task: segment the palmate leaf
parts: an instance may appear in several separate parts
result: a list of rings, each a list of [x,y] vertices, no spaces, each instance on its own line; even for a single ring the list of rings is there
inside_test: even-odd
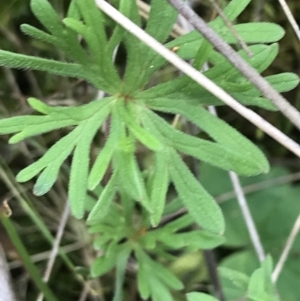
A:
[[[167,47],[171,49],[176,46],[179,47],[177,54],[183,58],[187,59],[191,59],[195,58],[198,49],[203,40],[203,38],[197,31],[193,31],[172,41],[166,44]],[[250,0],[233,0],[225,7],[224,12],[227,17],[230,21],[234,21],[242,12],[248,4],[249,4]],[[155,59],[151,61],[151,69],[148,70],[147,73],[148,78],[157,70],[167,62],[163,58],[156,54]],[[223,21],[220,16],[216,18],[216,19],[209,23],[209,25],[216,28],[221,27],[225,27]],[[200,44],[188,46],[194,42],[198,43]]]
[[[103,122],[107,117],[110,112],[110,98],[90,103],[81,107],[52,107],[47,105],[36,99],[32,98],[28,100],[32,107],[46,116],[23,116],[4,119],[0,121],[0,133],[7,133],[20,132],[11,138],[11,142],[17,142],[31,136],[47,132],[62,127],[73,125],[77,125],[77,127],[67,135],[58,141],[38,160],[20,172],[17,176],[17,180],[20,182],[28,181],[42,171],[34,187],[34,193],[37,195],[42,195],[48,192],[52,187],[55,182],[59,172],[60,167],[73,150],[75,148],[70,174],[69,193],[70,204],[72,213],[79,219],[84,215],[89,165],[89,159],[90,145],[94,136]]]
[[[47,0],[31,0],[30,4],[32,11],[37,18],[44,26],[50,33],[59,39],[59,45],[62,50],[65,51],[68,56],[74,60],[82,64],[88,64],[90,60],[86,52],[81,46],[75,33],[70,30],[64,26],[56,12]]]
[[[50,34],[26,24],[22,26],[22,30],[27,34],[42,41],[52,44],[57,48],[62,49],[66,54],[68,58],[80,64],[75,64],[60,62],[11,53],[0,50],[0,65],[12,68],[29,69],[44,71],[54,74],[71,77],[82,78],[88,81],[98,88],[110,93],[116,93],[120,84],[120,79],[116,69],[113,65],[112,59],[107,56],[106,52],[106,48],[102,46],[105,42],[100,42],[100,27],[104,27],[102,18],[95,18],[102,14],[93,1],[89,1],[85,6],[85,0],[81,5],[82,13],[88,27],[81,26],[80,29],[86,28],[86,31],[76,30],[78,23],[79,12],[73,1],[72,5],[75,19],[71,19],[72,15],[68,14],[70,28],[66,27],[47,0],[31,0],[31,8],[34,14],[50,33]],[[85,37],[84,33],[88,32],[88,44],[91,55],[91,58],[85,49],[80,44],[78,37],[78,32]],[[90,26],[97,26],[97,31],[94,31]]]
[[[135,91],[137,91],[147,83],[149,79],[149,70],[151,74],[152,63],[153,59],[157,56],[156,52],[151,49],[137,39],[132,37],[131,34],[127,38],[126,46],[128,51],[126,72],[124,78],[125,85],[124,90],[125,94]],[[169,4],[167,0],[151,0],[151,8],[146,26],[145,31],[161,42],[164,42],[168,37],[177,18],[177,11]],[[132,10],[137,11],[136,7],[132,8]]]
[[[271,43],[276,42],[282,38],[284,32],[281,27],[276,24],[270,23],[248,23],[238,28],[239,36],[248,44]],[[192,32],[168,42],[165,46],[170,49],[177,48],[176,54],[182,58],[188,60],[194,59],[200,46],[204,39],[197,30]],[[158,55],[151,61],[151,69],[147,69],[147,76],[149,77],[156,71],[167,63],[165,59]],[[225,41],[232,44],[237,44],[236,38],[233,38],[231,33],[229,33],[229,29],[226,30],[227,27],[223,25],[220,29],[212,27],[218,32]],[[258,34],[248,34],[252,31],[251,26],[258,31],[254,32]],[[222,35],[222,31],[226,34]],[[235,27],[240,25],[234,25]]]
[[[209,54],[211,62],[213,62],[215,66],[206,71],[205,75],[212,79],[221,87],[235,98],[245,105],[253,105],[265,108],[269,110],[278,110],[271,101],[259,96],[262,94],[235,69],[219,54],[213,51]],[[185,76],[184,76],[156,86],[144,91],[140,92],[136,97],[143,99],[153,98],[158,102],[160,97],[162,102],[167,98],[171,100],[178,99],[178,101],[187,101],[191,104],[214,105],[219,105],[223,104],[220,100],[205,89]],[[254,56],[250,58],[242,51],[241,54],[250,64],[261,72],[266,69],[276,56],[278,52],[278,46],[274,44],[269,46],[261,45],[250,46],[251,51],[253,51]],[[296,74],[288,73],[284,73],[272,77],[266,77],[276,90],[280,92],[288,91],[293,88],[298,84],[299,79]],[[278,80],[275,79],[278,76]]]
[[[99,10],[94,1],[76,0],[76,4],[77,3],[90,36],[87,41],[90,46],[90,50],[94,58],[100,69],[99,72],[104,79],[113,87],[118,91],[121,84],[121,81],[119,76],[117,70],[114,65],[112,56],[107,52],[107,48],[103,46],[107,44],[107,38],[105,30],[104,21],[103,16],[101,10]]]
[[[208,105],[210,104],[221,103],[219,100],[205,89],[187,77],[182,77],[153,87],[138,94],[137,97],[142,98],[153,98],[166,97],[174,99],[174,98],[188,101],[192,103],[200,103]],[[207,60],[213,64],[213,67],[204,72],[205,76],[213,80],[219,85],[229,92],[248,92],[253,86],[250,82],[246,81],[242,75],[229,63],[226,60],[223,56],[213,50],[210,54],[206,54]],[[267,68],[275,58],[278,53],[278,44],[273,44],[269,46],[265,45],[255,45],[249,47],[253,54],[250,58],[243,50],[238,53],[252,66],[261,72]]]
[[[246,157],[249,160],[245,160],[245,154],[239,150],[238,143],[234,141],[235,147],[229,142],[227,142],[228,137],[218,141],[219,134],[214,135],[214,132],[209,132],[212,137],[216,139],[217,143],[202,139],[190,136],[175,129],[160,117],[150,111],[147,111],[148,119],[150,119],[157,129],[163,135],[167,145],[176,149],[179,151],[192,156],[210,164],[226,170],[233,170],[238,173],[244,175],[255,175],[262,172],[268,171],[259,169],[259,164],[250,154]],[[265,159],[255,146],[248,142],[248,146],[252,152],[260,155],[260,157],[264,159],[263,163],[265,164]],[[204,109],[200,108],[201,113],[196,117],[199,119],[205,115]],[[217,131],[221,131],[219,127]],[[242,140],[244,140],[242,136],[240,136]],[[263,167],[268,167],[268,165]]]
[[[268,172],[269,168],[269,165],[263,153],[251,142],[237,131],[220,119],[212,115],[200,106],[196,106],[181,102],[176,102],[166,99],[162,102],[154,99],[146,102],[153,108],[151,109],[182,115],[202,129],[216,141],[225,147],[224,149],[232,151],[236,153],[228,160],[236,160],[240,157],[241,163],[236,163],[242,165],[238,167],[244,174],[253,175],[263,172]],[[154,122],[160,118],[151,113],[151,117]],[[178,147],[186,149],[188,144]],[[194,157],[197,151],[195,148],[195,152],[191,153]],[[189,137],[188,140],[193,140],[197,138]],[[173,142],[179,144],[182,138],[179,143],[177,139]],[[180,136],[184,135],[186,135],[180,132]],[[209,164],[215,165],[213,161]],[[164,122],[160,122],[161,126]],[[222,165],[222,161],[215,161],[220,162]]]

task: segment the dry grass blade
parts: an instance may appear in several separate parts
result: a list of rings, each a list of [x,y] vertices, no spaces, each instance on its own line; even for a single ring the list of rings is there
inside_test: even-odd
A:
[[[126,17],[104,0],[96,0],[97,6],[118,23],[154,50],[180,70],[221,100],[266,133],[295,154],[300,158],[300,146],[295,142],[280,131],[275,127],[266,121],[257,114],[249,109],[247,109],[212,81],[206,77],[200,72],[191,66],[186,62],[180,58],[174,53],[165,47]],[[300,122],[300,117],[298,121]]]
[[[237,199],[244,219],[251,239],[255,250],[259,260],[261,262],[265,259],[265,255],[261,241],[253,219],[245,197],[245,193],[244,192],[238,176],[235,172],[230,171],[229,174],[230,179],[233,186],[235,195]],[[215,107],[211,106],[210,105],[209,110],[211,114],[217,116],[217,111]]]
[[[276,266],[272,275],[272,279],[274,283],[277,281],[280,274],[283,268],[290,251],[295,240],[300,230],[300,215],[299,215],[288,238],[286,244],[278,262]]]
[[[248,230],[256,253],[260,262],[262,262],[265,258],[265,254],[261,243],[260,238],[255,225],[250,211],[241,185],[238,176],[233,172],[229,172],[230,176],[238,202]]]
[[[253,56],[253,54],[251,50],[250,50],[248,46],[240,36],[232,24],[228,19],[218,4],[215,0],[209,0],[209,1],[217,12],[233,35],[236,39],[241,48],[246,52],[249,57]]]
[[[285,0],[278,0],[287,18],[295,33],[299,41],[300,41],[300,29],[294,17]]]
[[[52,250],[50,254],[49,261],[48,261],[46,270],[44,274],[43,281],[48,282],[52,270],[58,253],[60,244],[64,231],[70,212],[69,202],[66,202],[64,210],[59,224],[58,229],[53,246]],[[43,295],[42,293],[38,296],[37,301],[42,301],[43,299]]]

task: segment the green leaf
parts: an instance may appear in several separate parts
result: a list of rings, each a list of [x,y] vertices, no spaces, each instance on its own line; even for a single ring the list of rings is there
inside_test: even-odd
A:
[[[192,217],[188,214],[184,214],[186,215],[181,216],[165,225],[162,230],[163,232],[174,233],[180,230],[181,229],[183,229],[194,223],[194,221]],[[167,204],[166,208],[168,206]],[[169,202],[168,204],[170,204]]]
[[[76,143],[81,131],[81,130],[77,128],[58,141],[38,160],[24,169],[18,174],[16,178],[18,182],[25,182],[29,180],[39,173],[39,172],[49,164],[58,160],[64,161],[69,155],[72,151]]]
[[[187,300],[190,301],[218,301],[217,299],[209,295],[203,293],[197,292],[191,292],[193,293],[189,293],[185,296],[187,296]]]
[[[255,23],[251,23],[239,24],[233,26],[239,36],[248,44],[263,43],[271,43],[279,40],[284,36],[285,32],[282,27],[274,23],[259,22]],[[237,40],[230,30],[227,26],[223,26],[223,27],[216,31],[227,43],[232,44],[237,43]]]
[[[121,81],[116,68],[115,68],[112,57],[107,52],[107,48],[103,46],[107,44],[107,37],[106,35],[103,16],[101,11],[96,5],[94,1],[77,0],[77,3],[84,20],[87,26],[88,33],[87,40],[91,50],[94,58],[100,68],[99,71],[111,89],[115,89],[118,91],[121,84]]]
[[[150,282],[150,283],[152,299],[154,301],[174,301],[174,300],[169,289],[160,281],[160,279],[153,277],[152,277],[147,280]]]
[[[84,214],[85,208],[84,204],[85,204],[88,177],[89,165],[90,145],[95,135],[102,123],[106,118],[109,113],[109,109],[106,108],[98,112],[91,118],[80,125],[82,132],[80,136],[80,139],[75,149],[72,161],[69,184],[69,198],[71,211],[76,218],[82,218]]]
[[[162,265],[152,260],[145,252],[140,249],[136,249],[135,254],[138,260],[139,265],[138,278],[139,289],[143,298],[147,299],[150,293],[152,296],[153,300],[172,300],[169,292],[169,288],[176,290],[179,290],[183,288],[183,285],[181,281]]]
[[[152,184],[150,199],[150,204],[152,211],[150,218],[152,226],[156,227],[159,223],[164,210],[169,183],[168,167],[166,155],[162,152],[155,152],[155,165],[154,178]]]
[[[76,0],[76,2],[79,8],[84,20],[88,27],[94,29],[98,28],[95,32],[99,49],[107,42],[107,39],[104,24],[103,16],[101,11],[96,5],[94,2],[95,1]],[[101,51],[99,54],[103,54]]]
[[[103,177],[113,156],[113,153],[118,144],[122,130],[122,126],[118,116],[115,109],[112,110],[110,124],[110,133],[105,145],[102,150],[99,154],[91,170],[88,181],[88,189],[92,190],[99,184]]]
[[[225,226],[223,216],[219,207],[211,196],[206,191],[195,178],[184,163],[178,154],[173,150],[169,150],[169,169],[171,177],[180,198],[187,208],[190,214],[199,225],[205,230],[209,231],[218,235],[223,235]]]
[[[126,270],[127,263],[131,250],[130,248],[125,248],[121,253],[120,251],[118,258],[117,257],[116,270],[116,279],[115,290],[114,294],[113,301],[123,301],[123,286]]]
[[[8,51],[0,50],[0,65],[10,68],[27,69],[50,72],[48,73],[66,77],[77,78],[83,78],[87,80],[92,83],[101,82],[100,80],[91,80],[94,75],[89,71],[88,71],[79,64],[68,63],[62,62],[30,56],[14,53]]]
[[[59,170],[62,163],[62,162],[57,163],[59,164],[52,164],[46,167],[40,175],[34,187],[33,192],[35,195],[40,196],[45,194],[51,189],[55,182],[58,176]]]
[[[31,9],[35,15],[39,20],[53,35],[59,39],[59,43],[57,45],[64,51],[65,51],[70,58],[83,64],[89,64],[89,59],[87,54],[81,46],[78,40],[77,35],[70,30],[64,27],[58,15],[50,4],[47,0],[31,0]]]
[[[249,47],[253,54],[250,58],[244,50],[240,50],[238,53],[243,59],[256,69],[260,73],[264,71],[274,60],[278,54],[279,49],[277,44],[276,43],[269,45],[254,45]],[[210,56],[210,62],[215,66],[203,73],[212,80],[226,79],[228,81],[237,81],[237,77],[244,78],[241,74],[237,69],[232,67],[231,63],[225,58],[220,53],[213,51]],[[195,83],[192,84],[195,85]]]
[[[144,44],[141,44],[139,40],[130,38],[126,45],[129,52],[128,57],[129,60],[125,76],[125,83],[131,89],[129,90],[126,85],[124,92],[128,92],[137,91],[145,85],[155,70],[152,67],[152,61],[157,55],[157,53]],[[151,8],[145,31],[161,42],[164,42],[168,37],[177,18],[177,11],[165,0],[153,0],[151,3]],[[136,8],[132,8],[132,10],[136,10]]]
[[[70,18],[65,18],[63,21],[64,24],[69,28],[75,32],[81,35],[86,41],[92,52],[93,53],[97,53],[98,49],[98,46],[96,46],[96,37],[94,33],[85,25],[81,22],[81,21]]]
[[[117,175],[113,174],[110,179],[108,183],[107,183],[98,200],[96,204],[93,208],[88,217],[88,222],[92,223],[98,221],[99,221],[104,218],[107,214],[109,209],[109,207],[115,195],[117,186]]]
[[[45,32],[30,25],[26,24],[22,24],[21,27],[20,26],[22,32],[33,38],[37,40],[41,40],[42,41],[53,45],[58,48],[59,48],[59,41],[57,38],[57,37],[51,35]]]
[[[118,101],[118,102],[116,106],[118,115],[120,116],[126,125],[135,137],[142,143],[147,147],[152,150],[157,151],[162,149],[162,146],[160,142],[149,132],[140,126],[138,122],[137,121],[137,117],[134,113],[131,106],[131,110],[130,111],[130,107],[125,107],[125,104],[123,100]]]
[[[232,170],[242,175],[255,175],[261,172],[261,170],[257,168],[257,162],[253,162],[253,157],[250,161],[245,160],[245,154],[240,151],[238,146],[236,144],[236,148],[232,148],[231,145],[220,144],[190,136],[175,129],[161,118],[152,112],[148,111],[149,118],[155,125],[163,135],[166,141],[166,144],[186,154],[187,154],[218,167],[227,170]]]
[[[116,242],[112,242],[109,246],[104,255],[103,255],[99,257],[92,263],[91,268],[91,276],[94,278],[99,277],[111,270],[111,269],[115,266],[118,253],[121,247],[124,247],[121,245],[119,246]]]
[[[233,286],[246,292],[249,282],[249,277],[243,273],[224,267],[222,267],[218,268],[221,277],[228,279]]]
[[[114,168],[118,174],[118,176],[120,183],[130,197],[139,202],[151,213],[151,208],[149,204],[149,198],[146,191],[144,180],[140,171],[135,157],[132,151],[125,151],[121,150],[116,150],[113,156],[113,162]]]
[[[228,5],[224,8],[223,12],[226,16],[229,21],[234,21],[245,9],[250,2],[252,0],[233,0],[228,3]],[[219,26],[224,26],[224,22],[222,18],[219,15],[216,19],[209,23],[214,27]]]
[[[172,30],[173,26],[176,21],[178,13],[173,7],[173,6],[169,4],[167,0],[151,0],[151,8],[145,31],[152,36],[157,40],[162,43],[167,39]]]
[[[227,151],[231,150],[236,153],[234,156],[240,157],[244,162],[239,168],[243,169],[243,173],[249,175],[257,174],[261,172],[265,173],[269,171],[269,164],[262,152],[250,141],[245,137],[244,137],[237,131],[220,119],[214,116],[200,106],[196,106],[181,102],[175,102],[169,99],[165,99],[164,102],[152,100],[147,101],[147,104],[152,107],[152,109],[176,114],[180,114],[195,124],[200,128],[206,132],[221,145],[225,146]],[[154,121],[157,117],[153,115],[151,118]],[[215,163],[210,161],[211,165]]]
[[[268,76],[265,78],[278,92],[286,92],[291,90],[298,86],[299,82],[299,77],[297,74],[291,73],[285,72],[287,73],[284,73]]]
[[[270,256],[267,256],[267,257],[260,268],[253,273],[250,279],[249,285],[248,288],[248,295],[249,301],[275,301],[280,300],[276,297],[276,293],[271,279],[272,273],[272,260]]]
[[[201,230],[196,230],[182,233],[171,234],[162,230],[163,234],[159,235],[159,240],[165,245],[173,249],[179,249],[187,246],[189,250],[210,249],[215,248],[220,245],[224,242],[224,237],[217,235],[212,234],[212,233]]]
[[[206,62],[207,62],[210,54],[213,49],[213,47],[207,40],[203,40],[200,46],[193,62],[193,67],[197,69],[197,70],[201,70]]]
[[[54,35],[59,36],[64,29],[60,19],[57,14],[53,8],[47,0],[31,0],[30,5],[31,5],[31,9],[34,14],[38,19],[45,27],[47,29]]]
[[[67,15],[68,18],[72,18],[78,20],[79,20],[81,16],[80,13],[79,9],[76,2],[78,1],[76,0],[71,0],[71,2],[68,8]]]
[[[143,299],[148,299],[150,296],[150,287],[148,279],[149,281],[149,276],[151,277],[146,270],[143,263],[139,260],[138,263],[138,274],[137,272],[138,289],[140,294]]]
[[[27,100],[29,105],[35,110],[43,114],[49,114],[54,111],[53,110],[52,107],[37,99],[32,97]]]

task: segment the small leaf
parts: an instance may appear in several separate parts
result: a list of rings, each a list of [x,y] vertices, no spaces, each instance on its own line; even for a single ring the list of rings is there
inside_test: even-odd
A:
[[[80,134],[80,129],[76,128],[76,129],[58,141],[51,147],[47,151],[41,158],[21,171],[16,178],[18,182],[25,182],[29,180],[39,173],[45,167],[52,162],[54,162],[59,158],[63,162],[69,155],[72,151],[77,141],[77,139]]]
[[[219,207],[214,200],[199,183],[191,173],[180,157],[174,150],[170,150],[169,155],[169,169],[171,177],[179,196],[196,222],[204,229],[221,236],[224,232],[225,225],[223,216]]]
[[[271,43],[280,40],[284,36],[285,32],[282,27],[274,23],[260,22],[255,22],[251,23],[239,24],[233,26],[239,36],[248,44],[261,43]],[[237,43],[237,39],[235,37],[227,26],[224,26],[217,31],[218,33],[227,43],[232,44]]]
[[[274,75],[270,76],[267,76],[265,79],[279,92],[286,92],[291,90],[298,86],[299,82],[299,77],[297,74],[291,73],[281,73],[279,74]]]
[[[190,301],[218,301],[217,299],[209,295],[203,293],[197,292],[191,292],[193,293],[189,293],[185,296],[187,296],[187,300]]]
[[[214,116],[202,107],[181,102],[176,102],[176,104],[170,99],[164,99],[164,102],[152,100],[146,101],[152,108],[152,109],[170,113],[180,114],[195,124],[210,135],[214,139],[222,145],[226,146],[226,149],[235,151],[249,164],[247,168],[243,171],[249,174],[257,174],[261,172],[265,173],[269,171],[269,164],[263,153],[250,141],[245,137],[244,137],[237,131],[219,118]],[[159,118],[153,114],[151,118],[153,120]]]
[[[114,168],[118,174],[118,176],[120,183],[130,197],[139,202],[151,213],[149,202],[149,198],[146,191],[144,180],[140,171],[133,152],[128,152],[120,150],[116,150],[114,154],[113,160],[114,164]]]
[[[143,299],[148,299],[150,296],[150,290],[149,279],[149,275],[145,268],[143,263],[139,260],[138,263],[138,271],[137,275],[138,285],[138,289],[140,294]],[[150,276],[151,278],[151,275]]]
[[[248,295],[249,301],[277,301],[279,300],[276,295],[275,289],[271,279],[272,273],[272,259],[268,255],[264,262],[262,263],[261,268],[257,269],[251,276],[248,288]]]
[[[108,212],[109,207],[115,195],[117,186],[117,178],[116,174],[113,174],[110,179],[108,183],[107,183],[98,200],[96,204],[93,208],[88,217],[88,218],[87,222],[92,223],[96,221],[99,221],[105,217]]]
[[[30,5],[31,3],[31,9],[34,14],[43,25],[54,35],[59,36],[64,29],[64,28],[57,14],[53,8],[47,0],[31,0]]]
[[[76,218],[82,218],[84,214],[85,208],[85,204],[89,166],[90,149],[90,145],[96,133],[103,122],[106,118],[109,113],[109,109],[105,108],[98,112],[91,118],[80,125],[81,129],[80,139],[75,149],[72,161],[69,184],[69,198],[71,211]]]
[[[223,267],[218,268],[219,271],[221,276],[227,279],[237,288],[242,290],[246,292],[249,282],[249,278],[247,275],[231,269]]]
[[[34,187],[33,193],[38,196],[44,195],[45,194],[51,189],[55,182],[58,176],[59,171],[61,164],[51,164],[45,168],[38,178],[38,179]]]
[[[115,290],[114,294],[113,301],[123,301],[123,286],[125,275],[127,263],[131,250],[130,248],[126,248],[122,250],[118,256],[116,266],[116,275]]]
[[[64,120],[58,121],[60,120],[55,120],[55,118],[43,118],[49,120],[43,120],[38,127],[38,125],[27,126],[19,133],[13,136],[9,139],[9,143],[17,143],[29,137],[36,136],[36,135],[46,133],[55,129],[60,128],[66,127],[68,126],[75,125],[77,122],[73,120]]]
[[[163,152],[156,152],[155,155],[156,160],[155,165],[154,178],[152,183],[152,187],[150,199],[150,204],[152,211],[150,218],[152,226],[156,227],[159,223],[164,210],[166,200],[166,196],[169,184],[169,180],[167,164],[167,160]]]
[[[115,265],[118,254],[119,248],[124,246],[119,246],[116,242],[112,242],[109,246],[105,254],[99,257],[92,263],[91,268],[91,276],[94,278],[99,277],[111,270]]]
[[[119,100],[117,106],[117,111],[119,115],[123,120],[134,136],[147,147],[152,150],[157,151],[162,149],[162,146],[160,142],[149,132],[140,126],[138,122],[136,120],[137,117],[133,114],[133,112],[128,110],[124,105],[124,100]]]
[[[57,37],[51,35],[45,32],[30,25],[26,24],[22,24],[21,27],[21,31],[31,37],[37,40],[40,40],[49,44],[51,44],[58,48],[59,48],[59,41],[57,38]]]
[[[98,155],[89,175],[88,182],[88,189],[93,191],[96,187],[101,181],[108,167],[113,155],[114,149],[115,146],[117,142],[112,140],[110,135],[105,145]]]
[[[190,215],[188,214],[186,214],[170,222],[163,227],[162,231],[171,234],[169,233],[174,233],[180,230],[181,229],[183,229],[194,223],[194,221]],[[182,206],[181,203],[180,205]]]
[[[242,175],[257,175],[260,171],[257,167],[257,162],[253,162],[253,160],[245,161],[245,153],[241,153],[238,147],[234,148],[225,146],[224,144],[220,144],[188,135],[175,129],[163,119],[152,112],[148,111],[149,118],[155,125],[163,135],[166,141],[166,144],[184,153],[192,156],[202,161],[210,163],[210,164],[226,170],[232,170]]]
[[[43,114],[49,114],[53,111],[51,107],[39,100],[35,98],[30,98],[27,100],[29,105],[35,110]]]
[[[75,149],[72,161],[70,174],[69,187],[69,192],[68,192],[71,210],[74,216],[79,219],[83,217],[85,208],[84,207],[84,203],[86,198],[87,182],[89,162],[89,152],[90,146],[82,142],[79,142]]]
[[[226,6],[223,11],[229,21],[234,21],[245,9],[250,2],[252,0],[231,0]],[[224,22],[222,18],[219,15],[216,19],[209,23],[214,27],[221,25],[219,26],[224,26]]]
[[[77,64],[61,62],[58,61],[41,58],[14,53],[8,51],[0,50],[0,65],[10,68],[27,69],[50,72],[48,73],[73,78],[84,78],[90,82],[95,83],[95,80],[89,81],[94,75],[86,71],[81,65]]]

